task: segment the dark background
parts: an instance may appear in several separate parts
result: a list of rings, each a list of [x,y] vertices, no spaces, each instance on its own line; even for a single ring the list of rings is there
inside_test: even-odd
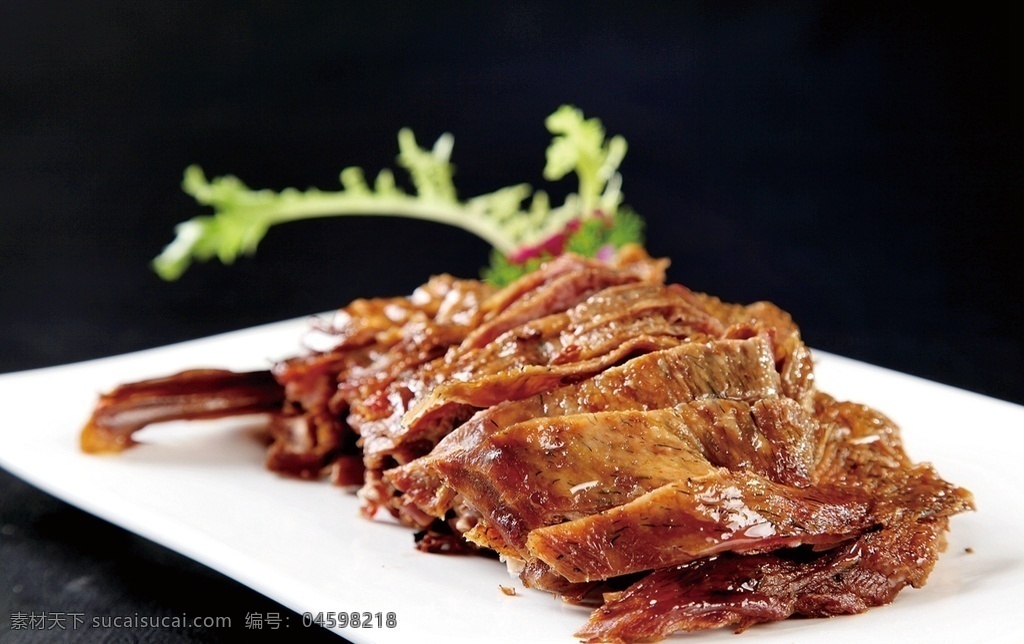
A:
[[[672,257],[671,279],[734,301],[772,300],[792,312],[811,346],[1024,404],[1022,340],[1020,102],[1010,94],[1010,77],[1021,78],[1010,44],[1009,4],[960,8],[875,2],[578,3],[326,3],[144,2],[127,3],[5,3],[0,20],[0,371],[14,371],[126,352],[334,308],[358,296],[406,294],[437,271],[473,277],[487,260],[487,245],[462,231],[419,222],[379,218],[328,219],[273,228],[253,260],[195,266],[178,283],[161,283],[146,264],[171,238],[174,224],[203,211],[178,189],[183,167],[198,162],[210,175],[234,173],[254,187],[334,187],[343,166],[394,167],[397,129],[411,125],[425,146],[445,130],[455,134],[456,184],[464,198],[524,180],[561,197],[571,184],[543,185],[544,117],[565,101],[577,105],[631,144],[622,169],[626,201],[647,219],[650,253]],[[274,604],[197,565],[96,520],[0,472],[0,641],[44,635],[7,629],[11,612],[84,609],[89,614],[236,614],[275,610]],[[221,641],[217,631],[137,633],[144,642],[187,635],[203,641]]]

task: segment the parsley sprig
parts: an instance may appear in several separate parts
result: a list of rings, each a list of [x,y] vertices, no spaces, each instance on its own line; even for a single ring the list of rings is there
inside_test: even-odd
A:
[[[253,190],[236,177],[228,175],[208,180],[199,166],[191,166],[185,170],[182,188],[202,205],[212,207],[213,214],[197,216],[176,226],[176,237],[153,261],[154,270],[167,281],[179,278],[193,262],[216,258],[227,265],[241,255],[252,254],[272,225],[317,217],[370,215],[412,217],[461,227],[490,243],[494,250],[485,278],[499,285],[509,282],[551,256],[568,250],[593,257],[629,242],[642,242],[642,222],[638,215],[622,207],[621,178],[617,171],[628,146],[620,135],[607,140],[602,124],[596,118],[585,119],[581,111],[565,104],[547,118],[545,124],[554,137],[547,150],[544,178],[555,182],[574,172],[580,185],[577,192],[569,194],[562,205],[552,208],[547,194],[523,182],[461,201],[456,194],[451,160],[454,138],[444,133],[430,149],[420,148],[411,129],[399,131],[397,162],[408,174],[415,191],[409,194],[399,187],[391,170],[381,170],[370,185],[361,167],[348,167],[340,173],[341,190],[323,191],[317,189]]]

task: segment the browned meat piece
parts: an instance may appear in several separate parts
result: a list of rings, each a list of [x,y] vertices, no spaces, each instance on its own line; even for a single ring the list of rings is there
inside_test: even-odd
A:
[[[438,357],[451,345],[458,344],[479,321],[481,303],[493,290],[476,281],[436,276],[408,297],[356,301],[335,313],[329,324],[318,323],[315,330],[321,337],[325,334],[334,347],[328,351],[288,360],[275,366],[274,374],[285,387],[290,405],[270,426],[274,442],[268,453],[268,465],[272,470],[299,477],[316,478],[330,470],[332,482],[345,486],[362,486],[365,476],[363,453],[357,442],[359,438],[345,418],[351,402],[372,398],[385,388],[401,373]]]
[[[429,455],[389,472],[387,477],[404,493],[401,498],[416,505],[428,515],[442,518],[451,507],[454,494],[432,470],[432,464],[452,457],[455,453],[474,448],[486,437],[519,422],[531,419],[589,412],[661,409],[702,398],[720,398],[751,401],[778,395],[779,377],[773,366],[770,346],[763,337],[745,340],[729,340],[704,343],[685,343],[673,348],[636,357],[620,366],[610,368],[588,380],[518,401],[502,403],[476,415],[445,438]]]
[[[748,551],[809,542],[830,542],[862,526],[867,506],[836,494],[827,496],[815,490],[803,491],[774,483],[768,476],[800,478],[812,469],[818,448],[803,449],[803,461],[796,473],[779,472],[780,463],[801,461],[799,454],[776,460],[768,437],[753,423],[759,416],[768,418],[771,433],[789,416],[798,417],[800,409],[793,401],[762,399],[759,414],[742,402],[714,401],[713,405],[697,403],[664,410],[581,414],[524,421],[487,438],[475,448],[436,462],[434,467],[524,561],[539,557],[572,582],[602,579],[681,562],[727,549]],[[822,436],[817,424],[806,420],[786,430],[791,434],[809,433],[790,444],[821,444]],[[732,425],[728,440],[722,438],[722,430]]]
[[[482,323],[467,344],[474,346],[482,346],[508,329],[544,315],[564,310],[594,291],[603,279],[609,285],[636,281],[663,284],[668,261],[651,259],[640,246],[628,246],[621,249],[614,261],[610,263],[584,258],[573,254],[562,255],[517,280],[491,297],[483,307],[491,318]],[[584,278],[577,277],[559,282],[564,275],[586,273]]]
[[[551,361],[536,355],[536,350],[524,351],[522,347],[513,347],[508,356],[495,355],[498,344],[484,342],[488,349],[476,347],[482,338],[537,319],[548,319],[550,324],[568,324],[561,312],[607,286],[638,281],[636,277],[579,257],[565,256],[522,278],[484,303],[484,318],[472,333],[465,337],[460,347],[448,359],[411,365],[392,386],[381,386],[370,392],[364,390],[353,400],[350,421],[364,439],[364,446],[371,455],[394,449],[405,429],[400,426],[402,417],[417,394],[449,379],[455,371],[485,369],[492,374],[506,367]],[[538,338],[533,341],[534,347],[540,343]]]
[[[400,464],[422,455],[476,409],[533,395],[591,376],[631,356],[676,345],[689,339],[705,339],[722,331],[718,322],[693,305],[686,289],[645,284],[630,284],[603,290],[565,312],[552,314],[506,332],[483,348],[454,348],[446,357],[409,374],[380,396],[354,408],[350,419],[362,437],[366,456],[395,455]],[[401,449],[403,444],[426,445],[427,449],[412,453]],[[387,401],[382,407],[372,409],[370,403]]]
[[[270,433],[273,441],[267,453],[267,467],[275,472],[305,478],[317,478],[339,458],[344,462],[346,477],[338,481],[344,485],[355,485],[361,477],[361,457],[357,463],[351,458],[358,455],[354,435],[341,418],[332,413],[327,403],[335,389],[337,374],[369,360],[368,352],[360,347],[346,350],[337,349],[329,353],[316,354],[279,363],[274,369],[275,377],[284,387],[288,403],[270,422]],[[357,480],[350,480],[353,473]]]
[[[811,353],[801,340],[799,329],[789,314],[770,302],[758,302],[748,305],[724,303],[718,298],[704,294],[694,293],[695,297],[707,311],[728,327],[724,337],[744,337],[751,332],[769,333],[771,337],[778,371],[781,375],[784,395],[805,403],[813,393],[814,379]]]
[[[834,545],[860,533],[870,525],[865,503],[840,496],[825,495],[815,489],[803,490],[777,485],[749,473],[728,473],[719,469],[718,474],[669,483],[624,505],[580,519],[533,530],[527,538],[527,552],[551,566],[556,572],[572,582],[600,580],[631,573],[671,566],[726,552],[757,553],[806,544],[821,546]]]
[[[828,395],[819,393],[815,398],[815,415],[822,423],[831,425],[830,438],[815,473],[817,479],[830,485],[871,498],[874,503],[874,513],[881,517],[914,515],[922,517],[939,516],[947,517],[973,509],[973,497],[968,491],[942,479],[930,464],[912,462],[903,450],[898,427],[884,415],[866,406],[848,402],[837,402]]]
[[[653,284],[628,284],[604,289],[562,313],[543,316],[509,330],[482,348],[461,347],[446,358],[443,369],[433,375],[437,381],[429,396],[417,403],[403,419],[411,427],[437,409],[453,401],[484,408],[504,400],[517,399],[563,384],[566,377],[586,377],[606,368],[632,352],[647,352],[645,345],[666,348],[684,340],[717,338],[724,329],[717,320],[695,305],[692,294],[682,287]]]
[[[88,453],[119,452],[134,444],[133,433],[149,424],[174,420],[212,419],[230,416],[278,411],[284,399],[284,390],[267,371],[236,373],[223,370],[204,369],[185,371],[171,376],[122,385],[101,396],[91,417],[80,435],[81,448]]]
[[[468,348],[466,343],[449,351],[444,357],[407,371],[389,385],[353,404],[347,420],[360,435],[367,472],[366,483],[361,494],[371,513],[383,505],[398,516],[391,502],[394,492],[383,478],[383,471],[395,465],[407,463],[428,453],[442,438],[479,408],[536,394],[589,377],[633,355],[678,345],[682,341],[705,339],[722,331],[720,323],[693,304],[692,294],[684,288],[638,282],[609,287],[588,296],[568,310],[547,315],[506,331],[484,347]],[[538,290],[564,287],[560,277],[539,286]],[[420,526],[427,516],[415,517],[413,525]],[[536,294],[520,298],[524,302],[535,300]],[[570,300],[560,296],[557,300],[561,305]],[[539,298],[547,304],[554,300]]]
[[[795,615],[815,617],[859,613],[871,607],[889,604],[906,585],[921,586],[934,566],[949,519],[939,518],[917,522],[903,522],[885,530],[868,532],[854,541],[820,553],[806,548],[747,556],[724,555],[656,571],[622,592],[606,595],[607,602],[593,613],[588,624],[575,635],[589,642],[629,641],[655,641],[680,631],[693,631],[732,626],[738,632],[758,623],[776,621]]]
[[[357,299],[337,311],[328,320],[312,319],[311,334],[319,337],[310,341],[319,347],[313,349],[315,353],[327,353],[373,345],[384,347],[393,345],[406,335],[402,328],[407,324],[429,320],[438,324],[461,326],[473,328],[478,324],[483,302],[494,293],[494,288],[475,280],[461,280],[448,275],[435,276],[407,297]]]
[[[606,266],[588,266],[580,270],[555,273],[533,290],[523,293],[519,299],[508,303],[508,308],[504,309],[476,328],[466,339],[462,349],[482,348],[505,332],[548,314],[564,311],[592,294],[609,287],[641,281],[637,276],[612,269]],[[555,261],[550,266],[561,269],[566,262]]]
[[[886,417],[862,405],[837,402],[822,393],[815,397],[816,416],[824,424],[833,424],[817,476],[828,485],[870,501],[872,527],[854,541],[824,552],[802,549],[743,556],[727,555],[655,571],[622,593],[607,595],[608,602],[594,612],[588,625],[576,635],[590,641],[644,641],[662,638],[676,632],[732,626],[739,631],[759,622],[782,620],[792,615],[825,616],[861,612],[873,606],[888,604],[907,584],[918,588],[925,583],[942,548],[949,517],[974,507],[970,493],[941,479],[930,466],[912,464],[901,448],[897,429]]]

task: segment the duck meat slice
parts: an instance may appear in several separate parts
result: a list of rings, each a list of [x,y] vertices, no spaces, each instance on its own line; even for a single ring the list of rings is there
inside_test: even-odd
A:
[[[814,379],[812,353],[801,340],[799,328],[789,313],[770,302],[757,302],[745,305],[724,302],[716,297],[696,292],[694,296],[701,306],[728,328],[723,337],[743,337],[747,333],[767,333],[771,337],[777,368],[782,376],[782,384],[785,395],[806,403],[814,392]]]
[[[606,602],[592,613],[589,623],[575,635],[586,642],[630,641],[654,641],[678,633],[732,626],[738,633],[757,623],[777,621],[796,615],[815,617],[860,613],[874,606],[888,605],[905,586],[922,587],[941,551],[948,518],[935,518],[919,521],[905,520],[885,529],[867,532],[856,539],[823,552],[806,547],[754,555],[726,554],[652,572],[622,592],[605,594]]]
[[[664,283],[668,260],[651,258],[642,248],[633,246],[622,250],[611,263],[586,258],[573,254],[560,255],[534,271],[526,274],[488,298],[482,307],[487,313],[487,317],[465,342],[466,348],[482,347],[507,330],[539,317],[564,310],[583,300],[586,296],[608,286],[633,282]]]
[[[836,400],[820,392],[814,397],[815,417],[829,428],[826,449],[815,475],[820,485],[862,496],[871,503],[870,516],[875,526],[849,542],[825,551],[803,548],[740,556],[728,554],[654,571],[623,592],[605,594],[606,603],[592,614],[589,624],[576,635],[587,641],[642,641],[658,639],[679,632],[732,626],[739,632],[757,623],[781,620],[794,615],[817,617],[855,613],[890,603],[905,586],[923,587],[944,545],[950,516],[974,508],[971,493],[942,479],[928,464],[913,464],[902,449],[898,428],[885,416],[866,406]]]
[[[774,369],[770,343],[764,336],[742,340],[724,340],[705,343],[684,343],[672,348],[642,355],[602,372],[590,379],[517,401],[505,402],[478,413],[443,439],[430,454],[387,472],[386,477],[404,494],[399,498],[403,504],[414,504],[429,515],[442,518],[451,507],[455,494],[432,468],[434,463],[475,447],[486,438],[516,423],[531,419],[601,411],[620,411],[668,408],[692,400],[719,398],[752,402],[779,394],[779,375]]]
[[[120,452],[136,443],[131,436],[146,425],[175,420],[211,419],[258,413],[275,413],[280,411],[284,398],[284,389],[268,370],[240,373],[218,369],[194,369],[168,376],[121,385],[101,396],[80,436],[81,450],[91,453]]]
[[[815,488],[799,489],[779,485],[749,473],[722,471],[717,475],[670,483],[624,505],[588,517],[531,531],[527,539],[527,551],[571,582],[587,582],[684,563],[726,552],[759,553],[806,544],[829,547],[858,535],[871,525],[867,503],[839,494],[825,494]]]
[[[564,312],[541,317],[506,332],[484,347],[455,350],[418,378],[419,382],[409,388],[419,393],[409,402],[409,410],[401,420],[399,431],[415,432],[420,424],[443,425],[446,414],[462,406],[484,408],[509,400],[516,400],[585,379],[633,356],[670,347],[686,341],[705,341],[719,337],[723,330],[721,324],[695,304],[691,293],[685,288],[640,283],[610,287],[592,295],[576,306]]]
[[[746,403],[719,401],[714,407],[697,403],[664,410],[593,413],[523,421],[487,438],[474,448],[437,462],[435,468],[450,486],[525,560],[540,558],[570,581],[590,581],[686,561],[727,549],[749,551],[805,543],[834,543],[863,528],[864,504],[841,495],[777,484],[768,477],[778,475],[773,457],[763,447],[772,440],[756,427],[757,416]],[[774,432],[779,419],[797,415],[799,407],[789,399],[763,400],[756,404],[792,408],[769,414]],[[722,450],[720,433],[730,424],[747,428],[731,433],[731,450]],[[822,440],[815,422],[790,432],[811,431],[811,443]]]
[[[349,422],[364,439],[365,448],[370,456],[392,450],[413,430],[410,442],[421,442],[423,438],[414,431],[428,425],[432,433],[444,433],[454,425],[454,416],[463,416],[463,404],[456,400],[441,401],[426,422],[412,428],[406,413],[425,397],[430,397],[434,389],[467,373],[488,376],[531,365],[548,365],[557,359],[558,337],[574,319],[564,311],[606,287],[636,282],[635,278],[606,267],[592,267],[583,272],[557,273],[551,283],[543,282],[532,296],[521,295],[520,307],[530,304],[531,314],[523,319],[513,310],[516,330],[503,332],[500,339],[478,347],[479,335],[464,336],[461,345],[453,348],[443,360],[408,363],[401,373],[389,372],[390,380],[370,382],[371,387],[358,388],[354,395],[344,394],[351,403]],[[506,311],[482,323],[490,328],[510,314]],[[589,356],[598,356],[605,347],[592,347]],[[569,357],[576,361],[585,359],[572,349]],[[563,368],[554,378],[563,378],[570,369]],[[359,381],[343,384],[342,394]],[[535,279],[531,274],[519,280],[532,283]],[[519,281],[506,289],[518,290]],[[553,290],[558,291],[557,297],[548,294]],[[567,260],[551,263],[562,266]],[[666,287],[656,286],[658,293]],[[402,352],[391,352],[401,358]],[[561,362],[567,362],[563,353]]]
[[[541,317],[565,311],[595,293],[609,287],[639,282],[639,278],[635,275],[598,265],[564,273],[552,271],[534,290],[521,292],[516,288],[517,300],[507,303],[506,308],[496,311],[470,333],[462,344],[461,349],[466,350],[484,347],[505,332]],[[561,268],[554,261],[553,268]],[[508,293],[502,292],[503,296],[508,297]]]

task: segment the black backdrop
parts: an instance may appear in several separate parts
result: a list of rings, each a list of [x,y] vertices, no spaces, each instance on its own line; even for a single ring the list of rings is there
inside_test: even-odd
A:
[[[425,144],[445,130],[455,134],[456,184],[464,197],[525,180],[539,187],[547,141],[542,119],[562,102],[574,103],[630,142],[623,168],[625,200],[647,219],[650,252],[672,257],[671,279],[734,301],[773,300],[794,314],[809,345],[1013,401],[1024,402],[1019,251],[1022,230],[1019,99],[1012,99],[1008,6],[947,9],[877,2],[574,3],[307,3],[299,10],[280,3],[142,1],[131,3],[10,3],[0,10],[0,371],[13,371],[120,353],[329,309],[360,296],[405,294],[437,271],[473,277],[487,258],[486,244],[461,231],[419,222],[380,218],[319,220],[273,229],[252,260],[196,266],[177,283],[162,283],[146,266],[179,221],[202,212],[178,187],[183,167],[199,162],[209,174],[235,173],[253,187],[334,187],[345,165],[394,166],[397,129],[410,125]],[[12,611],[61,611],[74,596],[94,614],[174,612],[229,605],[241,614],[270,604],[230,581],[83,514],[0,472],[0,639],[20,635],[6,627]],[[185,597],[166,590],[169,579],[193,588]],[[68,589],[87,578],[88,594]],[[189,631],[212,642],[217,632]],[[183,633],[149,633],[146,641]]]

